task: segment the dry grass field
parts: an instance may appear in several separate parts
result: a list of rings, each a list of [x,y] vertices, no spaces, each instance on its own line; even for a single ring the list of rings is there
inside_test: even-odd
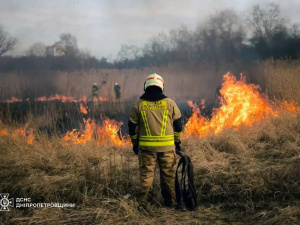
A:
[[[182,212],[161,207],[162,200],[159,194],[159,181],[156,175],[154,187],[154,201],[152,210],[150,214],[143,214],[137,210],[136,198],[138,190],[138,179],[137,158],[132,152],[130,147],[99,146],[94,143],[73,146],[63,146],[59,138],[39,137],[39,141],[33,145],[28,145],[22,140],[17,141],[8,137],[0,138],[1,164],[1,192],[16,197],[26,197],[31,198],[33,202],[52,202],[75,203],[77,208],[67,208],[63,209],[49,208],[12,209],[8,212],[1,212],[1,220],[3,224],[153,224],[224,224],[228,223],[239,224],[296,224],[300,218],[299,184],[300,162],[300,116],[293,117],[287,114],[273,119],[267,120],[254,127],[243,127],[239,131],[227,130],[217,136],[213,135],[203,139],[186,139],[183,143],[185,152],[190,155],[195,167],[195,181],[199,199],[199,208],[193,212]]]
[[[132,151],[130,145],[117,146],[112,143],[100,145],[95,141],[74,145],[66,145],[59,134],[50,136],[36,131],[33,144],[28,144],[22,136],[15,138],[9,135],[0,135],[0,193],[9,193],[12,198],[31,198],[31,203],[75,203],[75,208],[10,208],[10,212],[0,212],[0,224],[202,224],[300,224],[300,114],[283,111],[277,116],[271,116],[249,126],[242,125],[235,129],[225,129],[217,135],[209,134],[201,138],[193,136],[184,137],[183,149],[191,158],[194,165],[195,181],[199,206],[195,212],[184,212],[173,209],[164,208],[159,190],[159,177],[156,173],[154,184],[153,202],[149,213],[139,212],[136,200],[138,189],[139,176],[136,157]],[[108,98],[114,94],[108,86],[118,80],[127,96],[133,98],[139,94],[131,88],[140,87],[146,74],[154,70],[150,68],[145,70],[111,71],[90,71],[86,73],[71,74],[75,78],[69,79],[71,75],[66,73],[57,73],[54,78],[56,93],[77,97],[90,94],[84,84],[77,87],[76,83],[91,84],[97,77],[99,84],[103,79],[110,80],[103,88]],[[265,78],[265,85],[268,95],[277,100],[285,99],[299,103],[300,62],[277,62],[269,61],[260,63],[256,68],[251,68],[252,73],[260,71]],[[166,93],[180,100],[206,97],[192,84],[197,81],[201,84],[202,76],[193,78],[197,71],[191,72],[186,68],[176,65],[156,70],[157,73],[166,74],[165,80],[173,84],[166,87]],[[11,134],[18,125],[0,124],[0,130],[6,129]],[[216,76],[212,79],[207,72],[207,84],[211,82],[215,86]],[[19,80],[19,74],[8,78]],[[34,124],[35,118],[29,118],[29,123]],[[2,86],[2,95],[8,91]],[[182,78],[180,83],[172,78]],[[63,85],[62,79],[71,85]],[[184,89],[180,93],[181,81]],[[2,76],[7,83],[8,77]],[[46,122],[41,118],[38,123]],[[125,84],[130,82],[130,88]],[[190,79],[185,80],[190,75]]]
[[[299,83],[300,75],[300,64],[299,60],[297,61],[273,61],[271,60],[264,63],[264,73],[266,77],[267,89],[268,94],[273,98],[280,99],[285,99],[289,101],[294,101],[300,104],[300,96],[299,92],[300,88],[300,81]]]
[[[56,94],[67,96],[71,96],[77,99],[83,96],[91,97],[91,89],[94,82],[100,84],[104,81],[107,83],[101,86],[99,95],[113,101],[115,100],[113,88],[115,82],[121,84],[121,101],[126,101],[135,99],[143,93],[143,86],[145,77],[152,73],[157,73],[163,76],[165,83],[165,93],[170,97],[178,101],[196,100],[205,99],[208,101],[214,101],[216,87],[222,83],[222,75],[229,71],[238,76],[241,72],[246,75],[249,82],[260,84],[264,89],[265,85],[264,72],[265,64],[262,62],[255,62],[251,64],[231,63],[226,63],[222,64],[216,69],[214,65],[208,64],[174,64],[166,66],[137,69],[105,69],[82,71],[65,72],[61,71],[56,72],[42,71],[31,73],[26,73],[18,72],[5,74],[0,72],[0,100],[4,101],[13,97],[20,99],[35,98],[45,96],[53,96]]]

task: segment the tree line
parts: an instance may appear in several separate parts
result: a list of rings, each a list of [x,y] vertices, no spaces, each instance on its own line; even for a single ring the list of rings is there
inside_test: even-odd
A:
[[[97,68],[136,68],[152,66],[159,66],[177,62],[205,62],[212,63],[217,67],[223,62],[263,60],[268,58],[281,59],[279,58],[292,59],[296,59],[300,57],[300,32],[299,25],[290,23],[286,18],[281,15],[280,8],[278,4],[271,3],[263,6],[256,5],[251,8],[243,17],[233,10],[222,10],[212,15],[199,25],[193,31],[184,25],[171,30],[167,33],[163,32],[155,36],[142,47],[131,45],[122,45],[119,51],[117,58],[112,62],[108,62],[107,58],[103,57],[100,59],[78,49],[76,37],[71,34],[62,34],[59,38],[55,45],[63,46],[63,55],[59,57],[49,56],[46,52],[46,46],[41,42],[33,44],[23,57],[1,57],[5,53],[11,51],[17,42],[16,40],[5,33],[3,28],[0,28],[0,71],[32,69],[67,70],[71,70]]]

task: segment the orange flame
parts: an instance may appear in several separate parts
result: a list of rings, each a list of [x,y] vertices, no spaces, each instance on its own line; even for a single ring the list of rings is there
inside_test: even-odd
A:
[[[23,102],[22,101],[21,99],[18,99],[14,97],[13,97],[9,100],[4,101],[7,103],[19,102]]]
[[[47,101],[48,100],[44,95],[43,97],[39,97],[34,100],[36,101]]]
[[[90,118],[86,120],[84,118],[85,128],[82,132],[81,132],[76,129],[73,129],[73,131],[67,133],[63,138],[63,141],[64,139],[66,145],[75,144],[79,144],[86,143],[92,140],[94,132],[95,127],[95,123]]]
[[[6,136],[8,133],[7,129],[3,128],[0,128],[0,136]],[[2,126],[2,122],[0,120],[0,126]]]
[[[81,113],[86,114],[88,113],[87,110],[86,106],[85,108],[81,103],[80,105],[80,109]]]
[[[84,120],[84,125],[85,129],[82,131],[77,131],[79,130],[75,129],[72,131],[67,133],[63,138],[64,142],[65,145],[78,144],[86,143],[92,141],[94,136],[96,138],[97,144],[102,145],[109,144],[113,144],[117,146],[124,146],[130,143],[127,141],[122,137],[123,136],[119,137],[118,133],[122,124],[124,124],[122,122],[118,122],[114,120],[106,119],[104,120],[103,125],[104,126],[96,125],[96,124],[93,120],[89,118],[90,119]]]
[[[78,100],[78,102],[82,102],[87,103],[88,100],[86,96],[84,96]]]
[[[91,100],[84,96],[78,99],[78,100],[72,97],[73,96],[68,96],[60,95],[56,94],[56,95],[48,97],[48,98],[44,96],[35,98],[35,101],[41,101],[39,102],[50,101],[54,101],[69,102],[73,102],[77,103],[78,102],[82,102],[87,103],[88,101],[92,101],[96,102],[101,101],[99,102],[104,102],[108,101],[108,99],[104,97],[95,98],[95,97]],[[13,97],[9,100],[3,101],[6,103],[22,102],[23,100]]]
[[[125,140],[123,136],[119,137],[118,133],[120,130],[120,128],[123,124],[123,122],[118,122],[114,120],[106,119],[105,118],[103,125],[104,126],[97,126],[97,143],[102,145],[106,143],[106,142],[111,143],[112,143],[116,146],[124,146],[129,144],[129,141]]]
[[[96,103],[98,102],[98,98],[97,97],[93,97],[93,102]]]
[[[108,99],[103,97],[99,97],[99,101],[104,102],[108,101]]]
[[[26,138],[26,142],[31,145],[33,144],[34,139],[33,130],[29,130]]]
[[[0,129],[0,136],[6,136],[8,133],[7,129]]]
[[[242,124],[249,126],[253,125],[254,123],[271,115],[277,116],[278,112],[267,98],[267,97],[259,93],[259,86],[251,84],[246,84],[243,76],[241,74],[241,80],[239,81],[234,78],[231,74],[228,73],[223,76],[224,81],[220,92],[222,96],[220,98],[221,106],[219,109],[215,109],[211,119],[206,118],[201,115],[201,110],[189,100],[188,104],[193,108],[193,115],[189,119],[185,127],[185,135],[196,135],[200,136],[212,133],[217,134],[226,128],[236,128]],[[293,104],[286,104],[283,107],[292,111],[296,111],[300,112],[299,107],[298,108]]]
[[[33,144],[34,139],[33,130],[29,130],[27,129],[28,125],[28,123],[26,123],[25,126],[14,131],[14,133],[10,136],[14,139],[17,139],[23,137],[25,137],[26,142],[29,144]]]
[[[16,130],[15,131],[12,135],[12,136],[14,139],[18,137],[19,135],[24,136],[26,136],[26,131],[28,124],[27,122],[23,128],[20,128]]]
[[[93,101],[94,103],[98,103],[98,101],[103,102],[109,101],[107,100],[109,99],[102,97],[98,97],[100,98],[94,97],[93,96]]]
[[[48,97],[48,98],[44,96],[43,97],[39,97],[35,98],[35,101],[56,101],[54,100],[65,102],[76,102],[74,103],[80,102],[87,103],[88,101],[92,101],[96,102],[95,101],[94,97],[93,100],[88,99],[86,96],[84,96],[78,99],[78,100],[74,98],[71,96],[65,96],[56,94],[56,95]],[[102,97],[99,97],[99,101],[107,101],[107,99]],[[16,101],[16,97],[11,100],[7,100],[6,102],[14,102],[13,99]],[[18,101],[22,101],[23,100],[18,100],[17,98]],[[96,100],[97,101],[98,101],[97,97]]]
[[[300,113],[300,107],[295,104],[295,102],[290,102],[290,103],[286,101],[282,101],[284,102],[280,102],[279,105],[281,108],[291,113],[293,114],[291,115],[294,115],[298,113]]]
[[[73,97],[69,96],[62,96],[57,94],[54,96],[52,96],[48,98],[48,99],[44,97],[40,98],[38,98],[35,100],[42,101],[53,101],[58,100],[64,102],[77,102]]]

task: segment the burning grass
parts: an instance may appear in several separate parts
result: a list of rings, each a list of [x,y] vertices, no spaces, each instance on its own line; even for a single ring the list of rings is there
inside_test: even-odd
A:
[[[26,140],[30,135],[27,124],[22,129],[0,126],[0,177],[2,181],[0,193],[9,193],[13,197],[31,198],[33,202],[47,202],[76,203],[76,208],[57,209],[51,208],[13,209],[0,215],[5,224],[54,224],[163,224],[225,224],[229,223],[266,224],[296,224],[300,222],[300,120],[299,107],[293,103],[269,101],[265,95],[261,94],[257,86],[246,84],[243,79],[238,80],[227,73],[221,91],[221,107],[215,111],[210,120],[202,115],[200,110],[193,104],[194,113],[186,125],[185,136],[183,143],[184,151],[190,156],[194,165],[195,183],[199,198],[199,208],[193,212],[181,212],[161,207],[162,200],[159,194],[159,176],[155,175],[153,202],[152,208],[148,214],[138,211],[136,199],[138,191],[138,159],[133,153],[129,144],[118,132],[122,123],[105,118],[100,122],[88,117],[79,129],[67,132],[63,137],[53,135],[49,137],[42,133],[36,131],[32,144]],[[89,109],[84,101],[78,107],[82,115],[89,115]]]
[[[284,102],[278,105],[272,104],[258,92],[255,86],[245,84],[244,80],[238,81],[227,74],[221,93],[224,95],[223,104],[210,120],[201,116],[198,109],[194,107],[194,114],[186,125],[186,137],[183,143],[184,150],[192,159],[195,172],[195,183],[199,198],[199,208],[194,212],[181,212],[161,207],[162,200],[159,194],[159,177],[156,173],[152,198],[153,205],[148,215],[138,211],[136,199],[138,192],[138,160],[130,148],[117,134],[122,124],[105,118],[101,126],[89,118],[81,129],[69,132],[62,138],[58,136],[50,137],[37,133],[35,142],[26,144],[26,126],[13,132],[8,128],[1,131],[4,135],[0,138],[1,179],[5,181],[1,187],[0,192],[16,197],[32,198],[32,202],[49,202],[76,203],[76,209],[31,208],[26,210],[14,209],[1,215],[4,222],[8,224],[38,224],[42,222],[46,224],[60,223],[67,224],[97,223],[116,224],[179,224],[205,223],[210,224],[240,223],[257,224],[294,224],[300,222],[300,183],[299,179],[300,167],[300,117],[297,106]],[[209,125],[218,116],[224,115],[227,109],[226,119],[230,121],[215,132],[200,133],[200,139],[198,129],[189,130],[191,125],[204,127],[203,120]],[[250,102],[237,98],[241,91],[246,91]],[[9,132],[13,134],[19,133],[23,139],[8,135]],[[249,105],[260,113],[256,113],[248,109]],[[240,121],[239,126],[231,121]],[[85,108],[82,104],[81,110],[83,114]],[[247,120],[237,120],[242,118]]]
[[[68,96],[60,95],[56,94],[56,95],[48,97],[48,98],[44,96],[35,98],[34,100],[40,102],[58,101],[64,102],[62,103],[69,102],[78,103],[82,102],[86,103],[89,101],[91,101],[95,103],[108,101],[107,98],[99,97],[94,97],[93,99],[89,99],[85,96],[82,97],[78,99],[73,98],[72,96]],[[22,102],[23,100],[12,97],[11,99],[3,101],[6,103]]]
[[[130,147],[117,147],[110,145],[100,146],[93,142],[79,145],[63,146],[60,138],[39,137],[39,141],[31,145],[26,145],[22,142],[6,137],[0,139],[1,166],[0,175],[2,181],[1,192],[7,192],[13,197],[31,197],[33,202],[69,202],[77,204],[75,209],[13,209],[9,212],[1,213],[2,221],[6,224],[37,224],[41,222],[48,224],[58,223],[68,224],[97,223],[116,224],[120,223],[134,224],[138,223],[147,224],[183,224],[203,223],[210,224],[220,224],[237,222],[272,224],[294,224],[299,222],[300,190],[299,178],[300,168],[300,115],[294,117],[288,114],[283,114],[279,116],[264,120],[260,124],[250,127],[243,127],[238,131],[230,129],[217,135],[209,135],[204,139],[192,138],[186,139],[183,144],[186,153],[191,156],[195,169],[195,181],[198,194],[200,207],[194,212],[180,212],[160,207],[162,200],[158,192],[159,177],[156,176],[154,186],[153,205],[149,215],[141,213],[137,209],[136,197],[138,192],[138,177],[137,158],[132,152]]]
[[[278,101],[275,103],[269,100],[265,94],[260,93],[260,88],[256,85],[246,83],[245,77],[241,75],[240,80],[236,79],[232,74],[228,73],[223,76],[223,82],[219,98],[220,102],[220,106],[214,109],[210,119],[202,115],[203,108],[199,108],[189,100],[188,104],[193,108],[193,113],[185,126],[185,137],[196,136],[202,137],[211,133],[218,134],[224,130],[230,128],[239,129],[240,125],[247,126],[252,126],[264,119],[272,117],[277,117],[282,111],[289,112],[294,115],[300,112],[300,107],[293,102],[289,103],[285,101]],[[63,136],[64,145],[81,144],[97,140],[98,145],[103,145],[111,143],[117,146],[124,146],[130,144],[129,140],[124,137],[119,132],[123,122],[119,122],[103,117],[101,122],[97,121],[89,114],[90,109],[87,103],[87,98],[85,97],[79,101],[78,112],[82,116],[83,124],[80,124],[80,129],[74,129],[68,132]],[[27,130],[28,122],[25,127],[15,131],[12,137],[16,138],[18,134],[25,136],[27,143],[32,144],[34,139],[32,130]],[[62,104],[66,101],[72,102],[75,99],[64,98],[59,97]],[[0,133],[2,136],[8,134],[5,128]],[[90,105],[94,110],[97,105]]]
[[[199,108],[189,100],[189,104],[193,109],[193,115],[189,119],[185,127],[185,136],[195,135],[201,137],[202,137],[210,133],[217,134],[228,128],[234,128],[239,129],[240,125],[246,126],[250,126],[261,121],[262,120],[271,117],[276,117],[283,111],[287,111],[294,115],[300,112],[300,107],[293,102],[289,103],[285,101],[275,103],[269,100],[267,96],[259,92],[260,90],[259,86],[251,84],[247,84],[245,77],[241,76],[240,80],[237,80],[234,76],[228,73],[223,76],[224,81],[220,90],[221,96],[219,96],[220,104],[220,108],[215,108],[211,118],[204,117],[200,111],[204,110]]]

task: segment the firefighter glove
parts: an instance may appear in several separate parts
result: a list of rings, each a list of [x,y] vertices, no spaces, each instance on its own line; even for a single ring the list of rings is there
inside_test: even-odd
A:
[[[138,145],[133,145],[133,151],[137,156],[138,154]]]

